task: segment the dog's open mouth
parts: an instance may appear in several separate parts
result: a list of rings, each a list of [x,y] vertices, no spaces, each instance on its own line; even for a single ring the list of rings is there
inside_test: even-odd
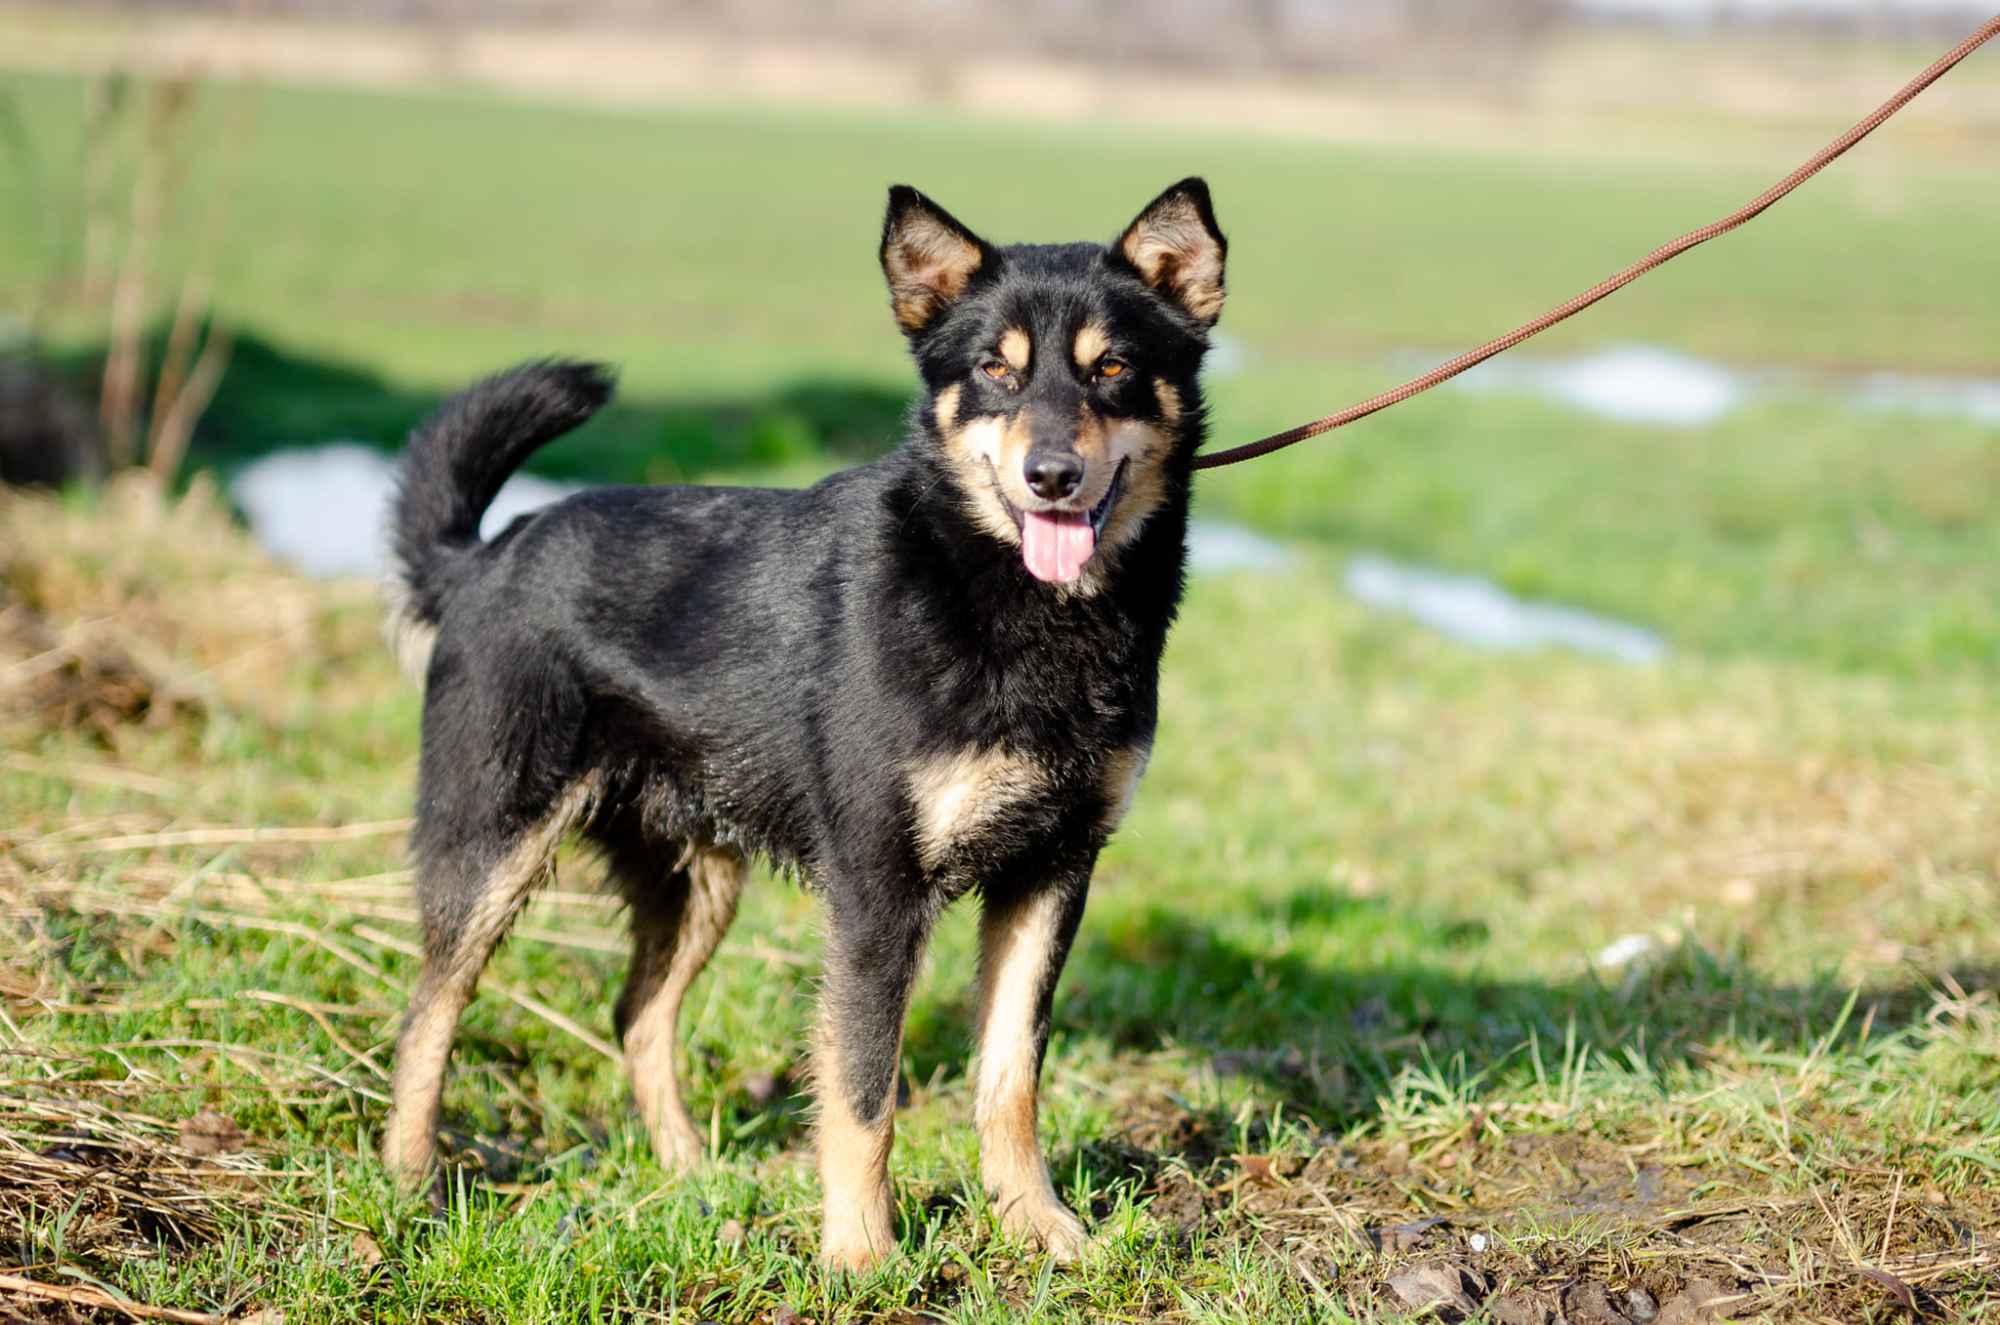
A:
[[[1087,511],[1055,510],[1020,511],[1002,495],[1002,501],[1020,529],[1024,564],[1033,576],[1048,583],[1074,583],[1093,553],[1109,515],[1122,491],[1122,482],[1127,460],[1121,460],[1103,497]]]

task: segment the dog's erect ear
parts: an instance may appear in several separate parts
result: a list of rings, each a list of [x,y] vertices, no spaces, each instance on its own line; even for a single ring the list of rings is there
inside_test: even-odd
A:
[[[890,289],[892,308],[898,324],[911,336],[920,333],[961,293],[992,254],[988,245],[940,207],[914,188],[900,184],[890,189],[879,258]]]
[[[1215,324],[1224,303],[1224,266],[1227,244],[1216,223],[1206,182],[1197,177],[1189,177],[1167,189],[1141,212],[1118,240],[1116,250],[1149,285],[1168,295],[1205,325]]]

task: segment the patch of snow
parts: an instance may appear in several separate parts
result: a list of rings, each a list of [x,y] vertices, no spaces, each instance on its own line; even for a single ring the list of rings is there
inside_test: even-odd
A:
[[[1680,427],[1711,425],[1761,394],[1840,400],[1853,409],[1966,419],[2000,426],[2000,379],[1922,377],[1888,372],[1836,377],[1779,369],[1740,369],[1649,345],[1624,345],[1569,358],[1499,357],[1452,380],[1453,388],[1480,393],[1531,395],[1614,421]],[[1430,363],[1428,356],[1398,354],[1397,364]]]
[[[1891,373],[1873,373],[1863,377],[1852,399],[1857,406],[1871,410],[1944,417],[1959,417],[2000,427],[2000,380],[1954,379],[1914,377]]]
[[[1379,555],[1363,553],[1349,559],[1344,584],[1352,595],[1371,606],[1404,614],[1452,638],[1480,648],[1513,651],[1558,646],[1627,663],[1651,663],[1665,656],[1665,642],[1651,631],[1573,608],[1521,599],[1484,579],[1404,564]]]
[[[1652,951],[1655,945],[1651,936],[1644,934],[1628,934],[1615,940],[1600,951],[1595,958],[1597,965],[1611,969],[1622,967]]]
[[[481,520],[481,538],[493,538],[516,518],[543,508],[587,489],[590,485],[552,480],[524,473],[510,476]]]
[[[1251,360],[1250,352],[1243,341],[1227,333],[1215,332],[1210,335],[1208,350],[1202,364],[1202,372],[1205,380],[1219,380],[1240,374]]]
[[[230,495],[249,521],[254,536],[267,550],[314,576],[377,576],[386,569],[388,552],[387,515],[396,484],[397,464],[393,458],[359,443],[348,442],[276,451],[243,468],[229,485]],[[482,536],[491,537],[515,517],[577,492],[581,487],[518,474],[503,486],[482,522]]]
[[[1684,427],[1706,426],[1720,419],[1739,406],[1748,394],[1744,376],[1726,367],[1657,347],[1629,344],[1566,359],[1494,359],[1452,380],[1459,389],[1481,392],[1512,392],[1534,394],[1598,416],[1624,422]]]
[[[1189,570],[1195,574],[1213,574],[1239,571],[1270,572],[1282,569],[1290,562],[1290,556],[1282,546],[1246,528],[1221,522],[1193,521],[1189,526],[1187,544]]]

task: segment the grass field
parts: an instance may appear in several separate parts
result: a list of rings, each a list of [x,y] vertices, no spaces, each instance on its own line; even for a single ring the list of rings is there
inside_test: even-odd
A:
[[[1200,505],[1289,540],[1291,571],[1198,581],[1167,659],[1162,739],[1134,814],[1108,854],[1056,1015],[1045,1128],[1063,1192],[1104,1235],[1084,1266],[1058,1272],[1000,1240],[975,1182],[965,1072],[970,916],[945,924],[910,1025],[897,1159],[903,1256],[866,1282],[827,1281],[812,1265],[816,1203],[799,1066],[817,944],[810,898],[766,880],[694,998],[690,1066],[718,1159],[689,1184],[664,1182],[603,1052],[623,937],[579,858],[501,956],[464,1036],[446,1111],[462,1193],[442,1218],[393,1196],[370,1155],[413,931],[395,822],[408,810],[418,697],[392,674],[360,586],[304,584],[261,562],[201,494],[168,517],[137,495],[0,505],[0,860],[0,1172],[46,1174],[0,1191],[0,1231],[31,1278],[205,1312],[283,1311],[287,1320],[1380,1320],[1414,1313],[1426,1286],[1490,1320],[1641,1320],[1636,1288],[1673,1315],[1711,1291],[1722,1319],[1976,1319],[2000,1305],[2000,709],[1994,430],[1781,399],[1693,431],[1612,425],[1532,402],[1440,394],[1315,448],[1202,480]],[[351,435],[385,445],[455,382],[531,352],[601,353],[625,365],[624,407],[547,458],[552,472],[647,478],[814,471],[884,444],[907,381],[871,257],[882,185],[907,177],[996,237],[1108,234],[1165,181],[1206,172],[1233,240],[1229,328],[1248,363],[1214,387],[1219,441],[1291,423],[1380,385],[1389,352],[1452,349],[1522,317],[1768,182],[1760,169],[1363,150],[938,121],[558,110],[499,99],[278,91],[259,110],[219,304],[248,337],[201,454],[220,466],[280,444]],[[1738,361],[1993,373],[2000,336],[2000,188],[1990,174],[1895,164],[1891,136],[1876,169],[1828,177],[1756,227],[1650,279],[1562,337],[1647,341]],[[1343,555],[1368,546],[1468,569],[1659,628],[1675,651],[1660,667],[1477,654],[1357,607],[1338,588]],[[0,250],[0,285],[25,302],[61,229],[17,186]],[[75,154],[75,83],[0,79],[50,163]],[[87,358],[97,332],[58,320],[57,348]],[[28,610],[58,632],[40,645],[13,625]],[[363,836],[245,832],[362,824]]]

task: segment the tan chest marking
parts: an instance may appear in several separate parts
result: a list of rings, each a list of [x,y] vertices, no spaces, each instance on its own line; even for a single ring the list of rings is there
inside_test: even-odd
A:
[[[932,757],[911,767],[908,777],[910,794],[916,817],[916,843],[920,860],[929,869],[941,863],[956,843],[1003,814],[1011,806],[1046,789],[1049,773],[1038,761],[993,748]]]
[[[1150,757],[1150,745],[1126,747],[1114,752],[1106,759],[1103,771],[1100,775],[1100,790],[1105,803],[1105,809],[1099,825],[1107,835],[1115,830],[1128,812]]]

